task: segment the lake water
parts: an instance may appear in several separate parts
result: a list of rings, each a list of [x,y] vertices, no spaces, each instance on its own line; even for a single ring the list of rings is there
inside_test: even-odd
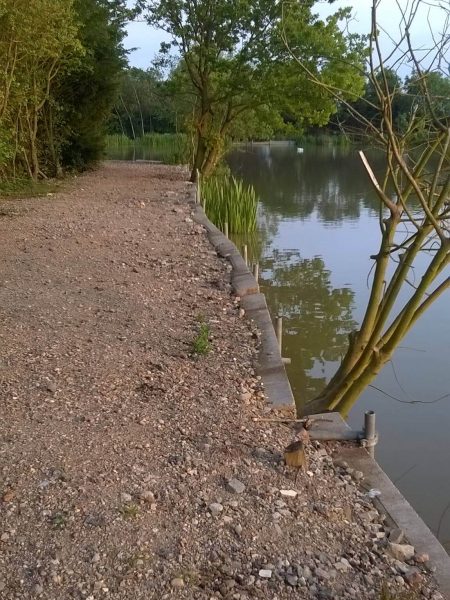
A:
[[[371,265],[370,255],[375,254],[379,244],[378,203],[355,151],[347,148],[327,147],[308,147],[299,155],[293,146],[256,145],[236,148],[228,158],[233,172],[254,185],[260,199],[259,212],[260,233],[248,242],[254,260],[259,259],[262,290],[266,295],[272,315],[282,314],[284,318],[283,355],[292,359],[288,373],[297,403],[313,398],[331,376],[346,348],[348,334],[360,322],[368,296],[368,278]],[[376,410],[380,441],[376,449],[377,460],[450,552],[450,325],[449,294],[444,294],[423,317],[399,347],[391,364],[387,365],[374,383],[375,388],[368,388],[350,414],[349,421],[354,428],[361,429],[365,410]],[[381,167],[380,158],[371,156],[375,170]],[[432,402],[448,393],[448,398]]]

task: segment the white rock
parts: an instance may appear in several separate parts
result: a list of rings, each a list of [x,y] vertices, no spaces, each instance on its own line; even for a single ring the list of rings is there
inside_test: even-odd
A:
[[[272,575],[272,570],[268,569],[261,569],[259,572],[259,577],[263,578],[270,579]]]
[[[280,494],[285,497],[288,497],[295,498],[298,494],[299,493],[294,490],[290,489],[282,489],[281,491],[280,489]]]
[[[219,515],[223,510],[223,506],[219,503],[212,503],[209,505],[209,509],[213,517],[214,516],[215,517]]]
[[[398,560],[402,562],[410,560],[414,557],[415,551],[414,547],[410,545],[406,544],[395,544],[390,542],[387,549],[392,556]]]

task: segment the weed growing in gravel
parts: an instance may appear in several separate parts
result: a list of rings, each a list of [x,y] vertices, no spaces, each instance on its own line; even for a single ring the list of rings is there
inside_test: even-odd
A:
[[[53,514],[50,520],[52,525],[54,529],[62,529],[66,526],[67,518],[67,514],[64,512],[55,512],[57,513]]]
[[[123,518],[128,519],[136,519],[139,514],[139,508],[137,505],[133,504],[123,504],[119,509],[119,511]]]
[[[392,592],[386,587],[388,586],[384,586],[379,597],[379,600],[419,600],[419,596],[415,592],[411,591],[399,592]]]
[[[199,356],[203,356],[208,354],[210,350],[210,344],[209,340],[210,332],[210,328],[208,324],[204,322],[200,322],[199,329],[197,334],[192,343],[192,354]]]

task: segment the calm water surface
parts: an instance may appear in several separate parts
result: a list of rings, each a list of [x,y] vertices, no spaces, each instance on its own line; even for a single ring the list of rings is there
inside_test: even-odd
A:
[[[368,277],[372,262],[369,257],[376,252],[379,243],[378,204],[354,150],[334,148],[307,148],[299,155],[293,146],[267,146],[236,148],[228,159],[233,172],[254,185],[260,198],[259,216],[260,233],[248,242],[253,256],[260,260],[261,284],[273,315],[283,314],[285,327],[283,354],[292,359],[288,373],[297,402],[308,401],[320,391],[333,373],[346,348],[348,333],[360,323],[368,296]],[[376,410],[380,440],[376,453],[378,461],[446,547],[450,551],[450,397],[437,402],[431,402],[450,392],[450,298],[448,293],[438,301],[414,328],[374,383],[376,387],[393,396],[395,400],[372,387],[367,390],[349,416],[350,425],[361,429],[364,410]],[[373,156],[374,169],[381,166]]]

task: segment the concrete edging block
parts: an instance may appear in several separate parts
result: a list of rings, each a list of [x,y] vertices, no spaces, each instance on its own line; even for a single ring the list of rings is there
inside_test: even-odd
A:
[[[232,267],[231,284],[235,294],[241,298],[241,304],[247,318],[253,319],[261,332],[261,344],[258,357],[257,372],[261,377],[264,387],[266,397],[270,405],[277,408],[295,406],[293,394],[280,353],[273,325],[264,295],[260,293],[259,286],[237,248],[219,229],[210,222],[200,205],[195,204],[193,217],[197,223],[204,226],[208,234],[208,238],[218,254],[228,260]],[[195,203],[197,190],[193,189],[190,192],[190,200]]]

